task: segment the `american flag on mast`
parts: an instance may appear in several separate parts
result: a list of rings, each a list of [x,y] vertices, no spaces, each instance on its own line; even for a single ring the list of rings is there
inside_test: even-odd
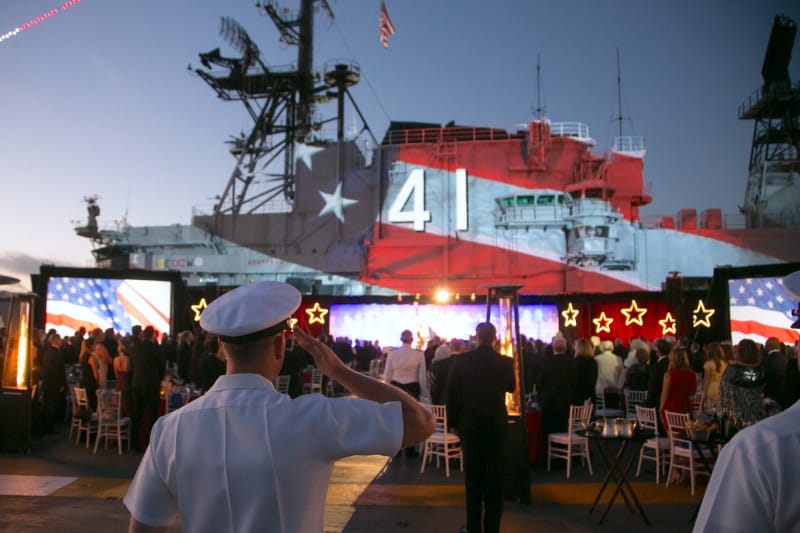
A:
[[[396,29],[390,18],[384,2],[382,0],[381,5],[381,10],[379,20],[380,42],[384,48],[388,48],[388,37],[396,33]]]

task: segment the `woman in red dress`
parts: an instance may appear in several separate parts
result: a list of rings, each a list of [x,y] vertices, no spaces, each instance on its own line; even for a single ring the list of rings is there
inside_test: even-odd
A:
[[[692,398],[697,388],[697,374],[690,368],[687,351],[682,348],[674,347],[669,354],[669,365],[668,370],[664,376],[659,411],[665,427],[667,426],[665,411],[691,414],[692,408]]]

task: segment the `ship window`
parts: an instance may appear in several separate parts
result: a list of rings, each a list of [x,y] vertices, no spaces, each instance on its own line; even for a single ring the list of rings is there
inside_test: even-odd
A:
[[[595,235],[598,237],[608,237],[609,231],[609,230],[608,226],[599,226],[595,227]]]
[[[517,205],[532,205],[534,202],[534,197],[532,196],[518,196],[517,199]]]
[[[505,198],[501,198],[500,200],[500,206],[506,208],[514,205],[514,198],[512,197],[509,197]]]
[[[570,203],[569,198],[565,195],[559,195],[558,197],[558,201],[559,205],[569,205]]]
[[[553,195],[542,195],[537,198],[537,205],[554,205],[555,203],[555,196]]]

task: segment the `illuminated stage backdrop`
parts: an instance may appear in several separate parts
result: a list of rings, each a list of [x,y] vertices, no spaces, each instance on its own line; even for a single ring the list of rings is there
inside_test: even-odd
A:
[[[156,331],[169,333],[171,329],[172,307],[172,287],[169,281],[126,279],[58,277],[49,279],[46,301],[46,329],[55,329],[62,335],[72,335],[81,325],[87,330],[113,328],[116,332],[129,333],[134,325],[153,326]]]
[[[792,344],[800,338],[799,331],[790,327],[796,318],[791,314],[796,307],[796,302],[783,291],[783,277],[754,277],[750,278],[728,280],[729,305],[731,336],[733,342],[737,343],[744,338],[749,338],[762,343],[769,337],[777,337],[781,342]]]
[[[486,319],[486,304],[421,305],[401,304],[331,304],[330,309],[330,332],[333,336],[353,339],[378,340],[383,347],[398,346],[401,330],[408,329],[426,339],[434,334],[446,339],[456,338],[469,339],[474,333],[476,325]],[[556,305],[546,304],[520,305],[520,334],[533,339],[541,339],[549,342],[559,329],[559,317]]]

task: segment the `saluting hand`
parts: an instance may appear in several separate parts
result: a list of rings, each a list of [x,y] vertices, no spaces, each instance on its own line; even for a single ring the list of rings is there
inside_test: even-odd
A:
[[[307,351],[314,359],[316,367],[326,375],[332,377],[334,369],[338,366],[343,366],[343,364],[329,346],[315,338],[298,328],[294,328],[294,333],[297,340],[301,347]]]

